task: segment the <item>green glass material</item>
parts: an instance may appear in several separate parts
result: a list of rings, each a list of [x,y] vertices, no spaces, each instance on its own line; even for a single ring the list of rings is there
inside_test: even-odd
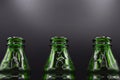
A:
[[[106,72],[116,72],[114,73],[119,72],[119,68],[115,58],[113,55],[111,48],[111,39],[112,38],[103,36],[101,37],[96,37],[94,41],[94,54],[91,59],[89,65],[89,69],[88,67],[89,72],[103,72],[101,71]]]
[[[55,36],[57,37],[52,37],[51,40],[51,46],[52,44],[51,48],[51,52],[46,64],[44,70],[45,71],[44,80],[74,80],[74,69],[75,71],[74,67],[73,62],[72,62],[70,57],[68,53],[67,46],[67,38],[63,37],[59,37]]]
[[[30,78],[29,74],[30,70],[27,59],[24,52],[24,39],[20,37],[9,37],[8,40],[7,46],[7,50],[5,55],[1,63],[0,68],[0,80],[29,80],[29,76]]]

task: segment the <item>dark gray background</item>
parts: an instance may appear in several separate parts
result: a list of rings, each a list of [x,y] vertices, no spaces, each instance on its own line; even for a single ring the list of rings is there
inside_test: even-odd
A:
[[[112,49],[115,57],[118,61],[119,65],[120,63],[120,59],[119,61],[120,55],[119,56],[120,50],[120,27],[120,1],[118,0],[0,0],[0,61],[3,58],[6,51],[6,41],[7,37],[12,36],[19,36],[25,38],[26,42],[26,55],[29,61],[29,63],[31,67],[32,73],[31,80],[41,80],[41,78],[43,74],[43,67],[48,57],[50,52],[50,48],[48,45],[50,44],[49,39],[53,36],[66,36],[69,40],[69,53],[73,61],[76,68],[76,73],[77,75],[76,80],[85,80],[86,78],[86,68],[87,70],[89,60],[93,52],[92,49],[92,39],[97,36],[105,35],[111,37],[113,41],[112,43],[113,45]]]

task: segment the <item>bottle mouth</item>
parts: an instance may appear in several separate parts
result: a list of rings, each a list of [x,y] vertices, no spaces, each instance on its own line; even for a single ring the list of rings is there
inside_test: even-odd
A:
[[[97,37],[94,39],[93,40],[94,44],[111,44],[111,38],[107,36],[100,36],[102,37]]]
[[[62,36],[61,37],[55,36],[54,38],[53,36],[50,40],[52,44],[67,44],[68,40],[66,37]]]
[[[25,40],[21,37],[14,36],[12,37],[8,37],[7,41],[11,40],[14,41],[23,41]]]
[[[14,37],[9,37],[7,40],[8,44],[7,42],[7,45],[24,45],[22,44],[26,41],[21,37],[12,36]]]

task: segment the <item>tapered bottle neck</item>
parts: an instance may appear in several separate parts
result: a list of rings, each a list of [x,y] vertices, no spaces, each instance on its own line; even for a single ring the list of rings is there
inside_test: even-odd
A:
[[[24,46],[7,46],[7,49],[19,50],[23,50],[24,48]]]
[[[67,46],[63,44],[53,44],[51,47],[53,48],[50,48],[56,52],[61,52],[65,50],[67,50]]]
[[[111,48],[111,38],[109,37],[104,36],[100,37],[96,37],[94,40],[94,50],[97,51],[95,50],[99,51],[98,50],[103,52],[107,50],[110,50]]]
[[[67,42],[68,42],[67,38],[63,37],[59,37],[55,36],[57,37],[52,37],[51,40],[51,48],[52,50],[57,52],[61,52],[67,49]]]
[[[110,50],[111,50],[111,45],[107,44],[96,44],[94,47],[94,51],[97,51],[95,50],[103,52]]]

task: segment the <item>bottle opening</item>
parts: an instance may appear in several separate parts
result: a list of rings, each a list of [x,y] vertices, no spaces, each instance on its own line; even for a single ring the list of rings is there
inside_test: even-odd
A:
[[[67,44],[68,41],[66,37],[62,37],[54,36],[56,37],[52,37],[51,40],[52,44]]]
[[[96,44],[111,44],[111,38],[106,36],[102,36],[101,37],[97,37],[92,41]]]
[[[19,45],[17,46],[24,45],[22,44],[26,41],[21,37],[18,37],[15,36],[11,37],[10,37],[6,40],[8,41],[7,45],[17,45],[15,46]]]

